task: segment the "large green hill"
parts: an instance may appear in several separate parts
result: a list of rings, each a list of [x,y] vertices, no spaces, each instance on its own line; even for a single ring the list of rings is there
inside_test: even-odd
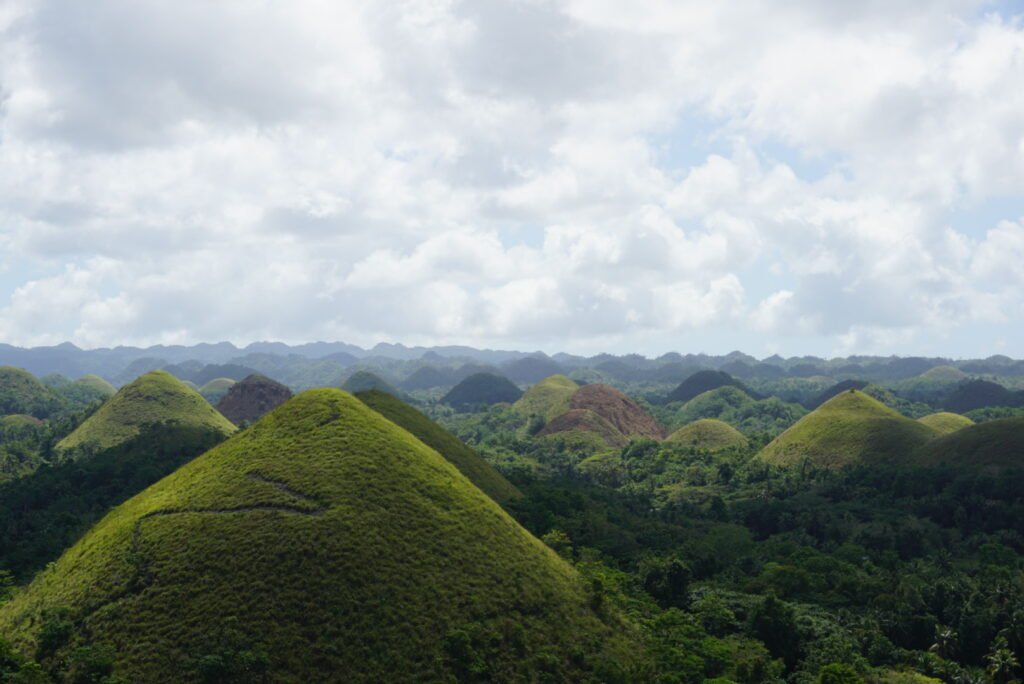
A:
[[[45,418],[61,408],[61,400],[54,391],[44,385],[28,371],[10,366],[0,366],[0,415],[23,414],[31,415],[37,418]]]
[[[148,427],[159,424],[172,424],[184,427],[207,428],[217,430],[227,435],[235,430],[234,426],[211,406],[201,395],[165,371],[151,371],[123,387],[108,401],[74,431],[57,444],[58,451],[69,453],[79,450],[94,452],[113,447],[136,437]]]
[[[918,421],[930,427],[942,436],[951,433],[969,426],[974,425],[974,421],[967,417],[959,414],[947,412],[938,412],[919,418]]]
[[[45,667],[82,644],[107,645],[115,651],[115,674],[129,681],[190,681],[227,651],[250,653],[248,673],[235,672],[216,681],[326,682],[537,681],[539,671],[550,681],[600,681],[602,667],[623,667],[638,649],[624,642],[629,629],[613,617],[600,618],[573,568],[525,530],[439,454],[350,395],[333,389],[307,391],[118,507],[0,611],[0,630],[25,652],[40,650]],[[59,618],[63,630],[43,629]]]
[[[538,415],[548,421],[569,410],[569,405],[572,397],[579,388],[578,384],[564,375],[553,375],[542,380],[531,386],[513,406],[513,410],[523,415]]]
[[[915,452],[913,460],[917,465],[947,465],[989,468],[1024,468],[1024,416],[994,420],[960,429],[924,445]]]
[[[484,372],[471,375],[463,380],[442,397],[441,402],[451,406],[458,411],[469,411],[499,403],[514,403],[524,394],[515,384],[505,377],[491,373]]]
[[[748,440],[743,434],[727,423],[716,419],[701,419],[682,427],[671,434],[666,441],[703,450],[714,451],[737,447],[741,448],[748,445]]]
[[[849,390],[834,397],[804,417],[770,443],[759,453],[758,458],[775,465],[786,466],[796,465],[806,460],[820,466],[835,468],[861,463],[879,463],[906,462],[913,451],[938,434],[931,428],[921,423],[903,416],[859,390]]]
[[[513,499],[521,497],[521,493],[496,470],[467,445],[416,409],[387,393],[377,390],[371,390],[355,395],[366,405],[392,422],[410,432],[418,439],[441,454],[475,485],[501,504]]]

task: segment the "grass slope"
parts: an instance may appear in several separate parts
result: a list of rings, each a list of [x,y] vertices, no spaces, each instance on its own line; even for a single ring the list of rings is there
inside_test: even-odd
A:
[[[959,465],[967,467],[995,468],[1024,467],[1024,416],[994,420],[963,428],[924,445],[915,452],[913,460],[917,465]]]
[[[569,410],[570,401],[575,393],[579,388],[578,384],[564,375],[552,375],[532,385],[512,407],[514,411],[523,415],[538,415],[548,421]]]
[[[849,390],[834,397],[799,421],[766,446],[758,455],[761,460],[778,466],[791,466],[799,464],[806,459],[819,466],[837,468],[859,463],[872,463],[905,461],[914,450],[937,435],[932,428],[903,416],[859,390]]]
[[[234,426],[211,406],[201,395],[170,374],[164,371],[151,371],[122,388],[113,397],[69,435],[57,444],[57,450],[65,453],[80,450],[95,452],[116,446],[137,436],[150,426],[161,424],[172,424],[212,429],[227,435],[235,430]]]
[[[216,406],[219,401],[223,398],[237,381],[229,378],[217,378],[206,383],[199,388],[199,393],[212,405]]]
[[[265,672],[230,681],[314,682],[478,681],[528,682],[543,670],[550,681],[602,680],[598,663],[628,662],[636,645],[625,643],[623,623],[597,617],[573,569],[523,528],[439,454],[350,395],[335,389],[309,390],[118,507],[0,611],[0,628],[22,651],[36,648],[45,612],[62,608],[71,634],[44,665],[87,641],[116,649],[115,674],[129,681],[189,681],[204,657],[217,654],[226,627],[253,652],[266,653]]]
[[[45,418],[61,408],[61,401],[54,391],[44,385],[29,372],[12,366],[0,366],[0,415],[27,414],[39,418]]]
[[[716,451],[736,447],[744,447],[748,445],[748,440],[743,434],[727,423],[716,419],[702,419],[687,425],[672,433],[666,441],[709,451]]]
[[[938,412],[919,418],[918,421],[934,430],[941,435],[945,435],[975,424],[973,420],[963,415],[947,412]]]
[[[392,422],[408,431],[425,444],[435,450],[449,461],[474,484],[498,502],[504,504],[523,495],[509,481],[467,445],[416,409],[389,394],[375,389],[355,395],[366,405]]]

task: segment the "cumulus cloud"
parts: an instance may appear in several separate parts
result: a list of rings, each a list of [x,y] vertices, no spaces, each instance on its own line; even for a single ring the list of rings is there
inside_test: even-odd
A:
[[[124,343],[336,339],[368,344],[381,340],[576,350],[660,351],[722,341],[755,352],[915,351],[979,354],[984,347],[942,350],[930,347],[950,330],[983,322],[1020,334],[1022,216],[954,230],[953,214],[999,199],[1024,197],[1024,19],[981,1],[882,3],[649,2],[640,7],[610,0],[410,0],[400,3],[304,1],[284,5],[240,3],[12,0],[0,6],[0,339],[22,345],[70,340],[89,346]]]

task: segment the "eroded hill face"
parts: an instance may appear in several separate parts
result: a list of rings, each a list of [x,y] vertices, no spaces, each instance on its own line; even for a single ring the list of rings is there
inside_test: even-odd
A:
[[[627,437],[608,421],[593,411],[586,409],[572,409],[549,421],[537,435],[541,438],[578,433],[593,435],[598,439],[597,447],[621,448],[628,443]]]
[[[217,404],[217,410],[235,425],[254,422],[270,411],[284,403],[293,396],[291,390],[282,384],[258,374],[254,374],[229,387],[223,397]]]
[[[114,510],[0,612],[0,630],[27,653],[36,649],[45,612],[61,608],[71,631],[44,663],[86,643],[111,645],[116,651],[115,674],[130,681],[180,681],[194,675],[196,663],[215,646],[229,620],[231,632],[249,648],[268,655],[263,674],[268,681],[295,682],[324,681],[343,673],[349,682],[434,681],[460,677],[459,645],[467,638],[488,681],[527,681],[540,670],[556,681],[582,680],[597,662],[627,666],[635,650],[622,635],[629,630],[609,616],[606,624],[592,611],[574,570],[513,520],[438,453],[351,396],[338,390],[314,390],[299,396]]]
[[[615,427],[621,434],[628,437],[637,436],[659,439],[664,437],[662,429],[655,420],[630,398],[611,386],[600,384],[582,386],[572,397],[570,404],[571,409],[584,409],[592,411]]]

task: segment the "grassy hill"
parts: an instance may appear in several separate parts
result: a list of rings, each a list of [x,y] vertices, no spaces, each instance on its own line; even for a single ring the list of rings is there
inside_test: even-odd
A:
[[[227,392],[216,405],[218,411],[236,425],[254,422],[271,410],[282,404],[292,397],[292,392],[288,387],[260,374],[253,374],[231,386]]]
[[[359,370],[354,373],[345,380],[341,388],[353,394],[359,392],[374,390],[382,391],[397,397],[402,397],[403,395],[400,391],[377,375],[371,372],[363,370]]]
[[[564,375],[552,375],[532,385],[512,407],[514,411],[523,415],[537,415],[542,417],[546,420],[550,420],[567,411],[572,397],[579,388],[578,384]]]
[[[819,466],[837,468],[859,463],[888,463],[907,460],[913,451],[938,434],[933,429],[919,422],[905,417],[859,390],[849,390],[834,397],[799,421],[766,446],[757,457],[768,463],[781,466],[798,465],[806,459]]]
[[[962,415],[948,412],[941,412],[928,415],[918,419],[918,421],[934,430],[941,435],[945,435],[969,426],[974,425],[974,421],[967,417]]]
[[[216,406],[218,402],[222,399],[237,381],[229,378],[217,378],[206,383],[199,388],[199,393],[212,405]]]
[[[571,398],[569,406],[573,409],[586,409],[592,411],[610,423],[626,438],[636,436],[660,439],[664,438],[663,430],[656,420],[627,395],[608,385],[600,384],[582,386]]]
[[[959,465],[967,467],[1000,468],[1011,467],[1024,468],[1024,416],[994,420],[962,428],[924,445],[915,452],[913,461],[920,465]]]
[[[552,420],[536,435],[540,438],[557,437],[564,441],[568,441],[585,450],[603,450],[609,448],[620,448],[626,445],[629,440],[617,428],[604,418],[593,411],[586,409],[572,409]]]
[[[408,431],[425,444],[435,450],[450,462],[474,484],[501,504],[523,496],[510,482],[467,445],[416,409],[388,394],[375,389],[355,395],[366,405],[392,422]]]
[[[844,392],[851,390],[863,390],[869,385],[868,381],[860,379],[848,379],[839,382],[831,386],[806,403],[805,407],[812,410],[820,406],[830,399]]]
[[[10,366],[0,366],[0,415],[23,414],[31,415],[37,418],[46,418],[62,407],[62,401],[54,391],[44,385],[28,371]]]
[[[476,373],[466,378],[460,382],[441,398],[441,402],[453,407],[458,411],[469,411],[475,408],[493,405],[499,403],[515,403],[523,394],[522,390],[505,377],[491,373]]]
[[[709,451],[716,451],[736,447],[746,447],[749,442],[745,436],[729,424],[715,419],[702,419],[687,425],[672,433],[665,441]]]
[[[169,424],[213,429],[227,435],[234,431],[235,427],[219,413],[199,394],[165,371],[151,371],[122,388],[106,403],[75,430],[57,444],[57,450],[66,453],[82,449],[95,452],[113,447],[137,436],[149,427],[160,424]]]
[[[530,534],[435,451],[348,394],[335,389],[307,391],[115,509],[0,611],[0,630],[25,653],[40,649],[44,667],[84,644],[107,645],[114,650],[114,673],[127,681],[177,681],[197,679],[205,663],[239,664],[239,652],[249,653],[246,670],[222,673],[216,681],[333,682],[342,672],[346,682],[419,681],[535,681],[539,671],[551,681],[607,681],[606,668],[625,666],[638,649],[623,636],[631,630],[604,610],[602,620],[572,567]],[[44,627],[59,618],[62,630]]]
[[[742,390],[749,395],[756,398],[755,393],[748,388],[741,382],[724,371],[708,370],[703,370],[695,373],[680,383],[666,398],[666,403],[681,402],[687,402],[705,392],[726,386],[731,386]]]
[[[96,403],[105,401],[116,393],[116,388],[106,380],[96,375],[86,375],[76,380],[56,386],[54,391],[74,406],[81,407],[91,406]]]
[[[775,397],[764,399],[754,399],[739,388],[732,386],[725,386],[700,394],[674,411],[669,407],[663,410],[664,422],[671,428],[678,428],[701,419],[710,418],[721,420],[748,434],[765,433],[776,435],[791,426],[808,412],[801,405],[785,402]]]

